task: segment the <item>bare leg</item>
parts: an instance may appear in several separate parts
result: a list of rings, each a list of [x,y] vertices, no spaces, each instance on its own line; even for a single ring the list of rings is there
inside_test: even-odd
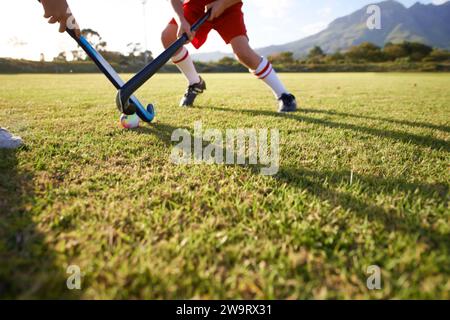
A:
[[[278,77],[270,62],[265,58],[260,56],[251,48],[247,36],[238,36],[230,42],[237,59],[245,66],[258,78],[265,82],[272,90],[276,98],[279,99],[283,94],[287,93],[286,89]]]
[[[261,62],[261,56],[256,53],[250,46],[247,36],[239,36],[232,39],[230,43],[232,47],[236,57],[240,63],[247,67],[247,68],[255,71]]]
[[[166,49],[174,42],[178,39],[177,38],[178,26],[174,24],[168,24],[166,28],[164,30],[161,35],[161,40],[164,47]],[[180,51],[176,52],[179,53],[179,52]]]
[[[179,69],[185,76],[190,86],[191,85],[201,82],[200,77],[190,56],[188,51],[184,46],[172,57],[172,62],[177,65]],[[170,23],[162,33],[161,38],[164,48],[168,48],[171,44],[177,40],[178,26]]]

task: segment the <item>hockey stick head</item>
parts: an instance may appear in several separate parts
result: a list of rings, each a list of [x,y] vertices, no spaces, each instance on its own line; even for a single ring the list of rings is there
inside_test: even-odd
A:
[[[120,93],[120,89],[116,97],[116,103],[118,108],[120,112],[127,115],[131,115],[135,113],[145,122],[149,123],[153,121],[155,117],[155,110],[153,104],[149,104],[146,109],[135,96],[131,96],[129,100],[125,103],[122,102],[122,99]]]
[[[184,44],[188,41],[188,37],[186,33],[177,40],[162,53],[146,66],[119,89],[116,98],[116,103],[118,110],[125,114],[132,114],[136,112],[136,108],[130,105],[129,101],[134,93],[147,81],[163,67]],[[208,20],[211,15],[211,8],[205,15],[192,25],[191,30],[195,32]],[[147,112],[149,112],[147,107]],[[143,112],[145,112],[144,108]]]
[[[83,37],[77,37],[73,30],[67,29],[67,33],[72,37],[93,61],[97,66],[116,88],[119,89],[125,84],[117,73],[108,62],[104,59],[100,53],[95,50],[89,42]],[[119,90],[119,93],[116,98],[116,103],[119,110],[124,114],[131,115],[135,113],[145,122],[149,123],[153,121],[155,116],[155,111],[153,105],[149,105],[146,109],[135,96],[131,96],[124,104]]]
[[[133,104],[135,103],[130,103],[130,101],[128,99],[125,101],[122,100],[121,94],[121,90],[118,90],[118,92],[116,98],[116,105],[119,111],[124,114],[129,115],[136,113],[136,105]]]

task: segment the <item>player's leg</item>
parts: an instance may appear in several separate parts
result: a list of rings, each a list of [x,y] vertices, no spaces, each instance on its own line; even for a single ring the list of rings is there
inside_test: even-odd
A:
[[[288,93],[282,82],[281,82],[272,66],[268,60],[259,56],[250,46],[242,10],[242,2],[234,5],[226,10],[214,23],[214,27],[226,43],[231,45],[238,60],[252,72],[257,77],[265,82],[272,90],[279,103],[279,112],[291,112],[296,110],[297,106],[295,98],[292,94]]]
[[[296,111],[297,107],[296,100],[294,96],[288,92],[270,63],[267,59],[258,55],[250,46],[247,36],[238,36],[229,41],[232,47],[236,57],[240,62],[250,70],[250,72],[267,84],[271,89],[279,103],[279,112],[291,112]]]
[[[250,46],[249,43],[248,38],[244,36],[238,36],[231,40],[230,44],[231,44],[234,53],[239,62],[249,69],[254,75],[265,82],[272,90],[276,98],[279,99],[283,93],[286,93],[287,91],[283,84],[278,77],[270,62],[266,59],[257,54]]]
[[[172,61],[184,75],[189,83],[185,93],[180,102],[180,106],[187,107],[193,105],[197,95],[203,93],[206,88],[206,84],[202,78],[201,78],[196,69],[192,59],[186,47],[185,46],[176,53],[172,59]],[[173,19],[163,32],[161,38],[164,47],[168,48],[173,42],[177,40],[178,27],[175,21]]]
[[[173,56],[172,61],[179,69],[185,76],[189,84],[192,85],[200,82],[200,77],[196,70],[195,66],[191,57],[186,47],[183,47]],[[177,35],[178,27],[175,23],[170,23],[165,29],[162,33],[161,38],[163,45],[166,49],[177,40]]]

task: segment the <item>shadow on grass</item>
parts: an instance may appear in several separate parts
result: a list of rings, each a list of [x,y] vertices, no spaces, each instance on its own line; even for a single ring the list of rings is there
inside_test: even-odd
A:
[[[35,206],[35,199],[32,173],[17,169],[18,163],[17,157],[21,151],[7,150],[0,150],[0,299],[77,299],[76,293],[68,290],[66,286],[66,280],[65,267],[57,264],[56,254],[45,242],[44,236],[38,229],[33,219],[33,210]]]
[[[422,239],[435,246],[439,246],[443,245],[450,246],[450,235],[437,232],[431,228],[422,226],[422,219],[425,217],[409,216],[399,216],[394,209],[388,210],[374,203],[369,203],[347,192],[338,191],[342,186],[350,184],[350,177],[351,173],[348,171],[335,172],[337,171],[320,172],[303,168],[286,167],[281,169],[280,171],[274,178],[295,187],[306,189],[312,194],[324,201],[327,201],[333,205],[341,207],[364,218],[367,217],[369,221],[377,221],[382,223],[385,230],[400,232],[407,234],[414,232],[418,232]],[[386,178],[355,174],[353,183],[357,183],[364,194],[373,198],[380,194],[391,195],[400,192],[408,194],[412,197],[420,196],[421,198],[432,197],[446,204],[448,200],[449,187],[445,182],[436,184],[413,183],[402,179]]]
[[[378,121],[387,122],[395,124],[404,125],[412,127],[423,128],[442,131],[450,133],[450,127],[445,125],[437,125],[424,122],[391,119],[382,117],[376,117],[372,116],[360,115],[350,113],[340,112],[332,110],[308,109],[302,109],[301,112],[307,113],[318,114],[322,114],[334,116],[348,117],[353,118]]]
[[[191,132],[194,128],[182,127],[178,127],[176,128],[172,126],[166,124],[160,123],[152,123],[151,125],[147,126],[142,126],[136,129],[132,129],[136,132],[143,134],[151,134],[156,136],[160,141],[164,142],[167,146],[171,146],[172,144],[171,139],[172,133],[176,130],[180,129],[183,130],[183,129],[187,130]]]
[[[409,216],[399,216],[395,209],[388,210],[372,201],[368,202],[348,192],[339,191],[343,185],[349,185],[351,172],[347,171],[316,171],[306,168],[282,167],[277,175],[271,177],[281,183],[285,183],[296,188],[306,190],[312,195],[331,204],[335,207],[340,207],[368,220],[381,222],[386,230],[409,234],[413,232],[419,232],[422,241],[426,241],[434,246],[440,246],[444,245],[450,247],[450,235],[438,232],[430,227],[424,227],[421,220],[425,217]],[[354,183],[358,183],[360,189],[363,194],[374,199],[378,194],[392,195],[401,192],[412,197],[411,202],[416,197],[433,198],[447,206],[449,191],[449,186],[445,182],[434,184],[427,184],[419,182],[412,182],[402,179],[363,175],[355,174]],[[151,127],[139,129],[141,133],[154,134],[170,148],[172,144],[171,139],[172,131],[179,129],[166,124],[157,123]],[[258,166],[245,166],[252,174],[259,175],[260,171]]]
[[[445,140],[434,138],[430,136],[423,136],[410,133],[362,126],[353,124],[336,122],[328,120],[315,118],[302,115],[302,112],[291,114],[283,114],[262,110],[244,110],[240,109],[236,110],[219,107],[202,107],[214,110],[236,113],[241,113],[254,116],[268,116],[282,118],[291,119],[306,123],[320,125],[328,128],[350,130],[364,134],[368,134],[377,137],[400,141],[406,143],[412,143],[422,147],[426,147],[437,150],[442,150],[450,152],[450,143]],[[311,109],[306,109],[306,113],[313,113]]]

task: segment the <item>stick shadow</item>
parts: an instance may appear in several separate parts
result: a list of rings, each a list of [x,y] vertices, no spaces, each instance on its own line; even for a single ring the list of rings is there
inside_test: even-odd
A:
[[[236,110],[220,107],[213,107],[209,106],[204,108],[220,111],[236,113],[241,113],[254,116],[267,116],[291,119],[306,123],[320,125],[328,128],[337,129],[350,130],[365,134],[371,135],[377,137],[400,141],[406,143],[412,143],[418,146],[430,148],[436,150],[442,150],[450,152],[450,142],[442,139],[438,139],[430,136],[423,136],[405,132],[367,127],[353,124],[330,121],[331,120],[320,119],[298,114],[299,113],[291,114],[283,114],[262,110],[240,109]],[[306,113],[314,113],[310,109],[306,109]]]
[[[350,171],[324,171],[320,172],[304,168],[285,167],[281,169],[275,179],[293,186],[306,189],[312,194],[327,202],[345,209],[363,218],[367,217],[369,221],[376,221],[381,222],[386,230],[404,233],[419,232],[422,239],[436,246],[446,245],[450,247],[450,238],[448,234],[444,234],[437,232],[431,228],[421,225],[420,219],[408,219],[399,215],[393,210],[387,210],[374,202],[367,202],[349,193],[342,192],[338,191],[342,185],[350,183]],[[366,195],[375,197],[380,194],[391,194],[394,192],[403,192],[408,194],[412,197],[437,197],[443,204],[447,203],[449,194],[449,186],[444,182],[434,184],[414,183],[402,179],[388,178],[384,178],[375,176],[355,174],[354,179],[361,187]],[[325,188],[324,184],[325,180],[327,183]]]
[[[300,110],[305,113],[320,114],[324,114],[334,116],[350,117],[353,118],[371,120],[386,122],[420,128],[424,128],[446,132],[450,133],[450,127],[445,125],[437,125],[424,122],[417,121],[401,120],[391,119],[383,117],[379,117],[363,115],[359,115],[350,113],[340,112],[332,110],[327,110],[315,109],[310,108]]]
[[[445,245],[450,247],[450,235],[440,233],[430,227],[425,227],[421,224],[420,219],[412,220],[399,216],[397,212],[386,209],[372,201],[365,201],[350,193],[338,191],[343,183],[349,183],[351,172],[347,171],[315,171],[304,167],[300,168],[292,167],[282,167],[277,175],[271,177],[281,183],[285,183],[296,188],[305,189],[311,194],[337,207],[341,207],[363,218],[367,217],[369,221],[376,221],[381,222],[386,230],[405,233],[419,232],[422,239],[435,246]],[[428,184],[420,182],[412,182],[402,179],[355,174],[355,179],[367,195],[375,197],[380,194],[391,194],[395,192],[403,192],[413,197],[431,197],[438,198],[444,204],[448,203],[449,187],[445,181],[434,184]],[[152,127],[142,128],[140,132],[147,134],[156,134],[168,147],[172,146],[171,135],[176,128],[166,124],[156,124]],[[245,166],[252,174],[259,175],[260,171],[258,166]],[[327,181],[327,187],[324,186],[324,181]]]

